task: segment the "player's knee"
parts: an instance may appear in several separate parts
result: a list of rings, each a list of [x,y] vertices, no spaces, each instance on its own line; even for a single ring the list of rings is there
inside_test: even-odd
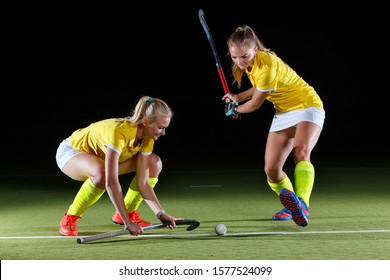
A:
[[[90,177],[93,183],[97,188],[104,189],[105,187],[105,174],[104,165],[100,166],[102,167],[96,169]]]
[[[149,164],[149,176],[152,177],[157,177],[160,173],[162,169],[162,162],[161,158],[157,155],[153,153],[150,155]]]
[[[274,181],[274,180],[277,176],[279,174],[279,170],[273,166],[271,166],[265,165],[264,170],[264,171],[266,175],[269,180]]]
[[[308,161],[310,158],[310,152],[307,146],[308,145],[298,145],[300,146],[295,146],[294,149],[293,153],[294,155],[294,159],[296,163],[302,161]]]

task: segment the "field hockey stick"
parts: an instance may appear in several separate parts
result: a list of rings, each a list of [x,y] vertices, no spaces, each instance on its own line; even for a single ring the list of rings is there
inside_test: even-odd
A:
[[[123,230],[120,230],[109,232],[94,235],[90,236],[81,237],[77,238],[77,242],[78,244],[82,244],[87,242],[99,240],[112,237],[129,234],[129,231],[125,229],[121,229]],[[191,231],[199,227],[200,223],[198,220],[190,219],[186,219],[182,220],[177,220],[175,221],[176,225],[189,225],[186,229],[187,231]],[[143,227],[143,230],[147,230],[161,228],[166,227],[171,224],[169,223],[171,222],[163,222],[165,223],[154,224],[147,226]]]
[[[214,41],[207,23],[204,16],[205,14],[204,12],[201,8],[198,12],[199,19],[201,24],[202,25],[205,32],[211,48],[216,64],[216,65],[221,82],[225,93],[226,94],[230,92],[226,79],[218,54]],[[227,98],[227,101],[230,102],[230,99]]]
[[[211,48],[216,64],[216,65],[218,72],[224,91],[225,95],[229,93],[231,93],[230,92],[226,78],[219,57],[214,41],[207,23],[204,16],[205,14],[203,10],[199,8],[198,14],[200,22],[205,32]],[[231,102],[233,101],[226,97],[225,101],[227,102]],[[236,115],[232,117],[235,119],[240,118],[238,117],[240,116]]]

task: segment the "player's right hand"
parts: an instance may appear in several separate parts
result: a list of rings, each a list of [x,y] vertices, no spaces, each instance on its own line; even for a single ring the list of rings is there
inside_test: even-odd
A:
[[[129,231],[130,235],[138,236],[138,235],[143,233],[144,232],[142,227],[138,224],[136,223],[132,223],[132,222],[127,226],[125,226],[125,229]]]

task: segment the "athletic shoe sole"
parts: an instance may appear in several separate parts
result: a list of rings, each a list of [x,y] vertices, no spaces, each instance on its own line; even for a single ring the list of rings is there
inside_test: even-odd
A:
[[[295,223],[299,226],[304,227],[308,225],[308,219],[304,213],[303,212],[302,205],[295,193],[287,189],[283,189],[280,194],[280,200],[283,206],[292,212],[292,218]]]

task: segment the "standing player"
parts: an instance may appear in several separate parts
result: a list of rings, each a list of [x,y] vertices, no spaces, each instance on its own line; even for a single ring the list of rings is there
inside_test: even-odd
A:
[[[225,112],[228,117],[236,117],[240,114],[253,112],[259,108],[265,100],[272,102],[276,111],[269,132],[265,152],[265,164],[264,168],[268,183],[272,190],[277,193],[284,208],[273,216],[273,220],[293,220],[298,226],[307,226],[309,213],[309,202],[314,183],[315,173],[314,167],[310,160],[310,155],[318,140],[321,133],[325,118],[325,113],[322,101],[313,87],[308,84],[288,65],[272,51],[264,46],[253,29],[246,24],[237,28],[227,40],[228,50],[233,63],[232,73],[239,89],[244,73],[248,77],[252,85],[249,89],[237,94],[227,93],[223,98],[233,100],[226,103]],[[293,153],[295,165],[294,174],[294,185],[283,170],[284,165],[291,151]]]
[[[151,209],[162,222],[170,222],[170,229],[176,228],[175,218],[164,211],[153,189],[158,181],[158,177],[162,169],[162,163],[160,157],[153,153],[154,142],[161,136],[165,135],[165,130],[169,126],[173,113],[170,107],[160,99],[143,96],[139,100],[135,107],[132,115],[124,118],[114,118],[98,121],[75,131],[61,143],[57,151],[56,160],[61,171],[72,179],[84,182],[60,222],[60,234],[67,236],[78,236],[77,221],[87,209],[92,206],[106,190],[116,210],[112,219],[114,223],[124,225],[131,235],[138,235],[143,233],[142,226],[151,225],[142,219],[136,210],[144,199]],[[136,173],[124,198],[118,176],[130,172]]]

